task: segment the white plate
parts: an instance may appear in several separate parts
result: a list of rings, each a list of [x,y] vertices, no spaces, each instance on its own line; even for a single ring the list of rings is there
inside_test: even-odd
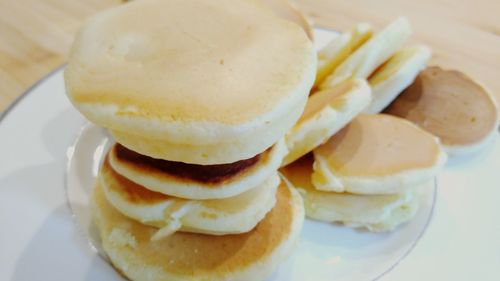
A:
[[[89,244],[87,237],[90,232],[87,199],[107,138],[103,131],[87,124],[84,118],[72,108],[65,96],[62,71],[58,70],[33,88],[2,117],[0,128],[0,280],[120,280],[121,278]],[[450,278],[467,280],[473,278],[500,280],[500,274],[497,268],[500,263],[500,222],[499,218],[500,180],[496,174],[500,167],[500,145],[497,140],[487,150],[473,157],[453,160],[438,178],[439,187],[437,195],[431,190],[424,195],[423,206],[414,220],[390,234],[376,234],[354,230],[340,226],[310,221],[305,223],[301,242],[295,254],[283,264],[273,276],[271,280],[371,280],[383,275],[384,279],[405,280]],[[397,265],[414,247],[425,229],[432,209],[434,197],[436,201],[436,211],[427,231],[413,252],[402,263]],[[317,44],[322,44],[333,36],[331,32],[317,31]]]

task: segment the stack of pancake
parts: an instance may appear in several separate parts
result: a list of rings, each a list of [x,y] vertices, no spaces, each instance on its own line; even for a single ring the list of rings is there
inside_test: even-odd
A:
[[[499,122],[497,106],[489,93],[479,84],[458,71],[446,71],[436,67],[424,68],[431,55],[430,49],[420,45],[407,47],[403,46],[411,34],[411,28],[406,18],[399,18],[376,34],[369,24],[363,23],[337,37],[319,51],[316,81],[304,113],[296,124],[287,134],[285,140],[290,151],[282,163],[282,172],[301,193],[304,199],[307,217],[329,222],[338,222],[355,227],[363,227],[371,231],[390,231],[413,217],[418,209],[420,191],[432,185],[432,180],[443,166],[448,156],[443,151],[453,154],[474,152],[483,147],[494,135]],[[387,107],[386,112],[395,116],[378,114]]]
[[[298,25],[280,18],[260,2],[244,0],[145,0],[135,1],[97,15],[89,20],[77,35],[65,73],[67,93],[74,106],[95,124],[107,128],[116,141],[103,161],[91,202],[93,215],[101,236],[103,247],[114,266],[131,280],[261,280],[270,275],[284,258],[290,254],[299,237],[304,215],[302,199],[297,191],[281,180],[277,171],[287,151],[284,135],[296,122],[303,112],[316,72],[316,52],[305,31]]]
[[[375,232],[390,231],[413,217],[418,210],[421,190],[433,185],[432,181],[446,161],[446,157],[437,138],[405,120],[385,114],[370,115],[361,114],[326,142],[310,153],[282,169],[283,173],[300,192],[303,197],[307,216],[314,219],[330,222],[337,222],[354,227],[362,227]]]

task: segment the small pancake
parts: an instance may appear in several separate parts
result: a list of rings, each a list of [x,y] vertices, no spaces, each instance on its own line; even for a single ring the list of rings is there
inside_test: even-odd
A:
[[[371,89],[365,80],[361,79],[354,79],[340,84],[334,88],[321,91],[310,97],[303,114],[297,123],[287,134],[285,138],[289,152],[286,156],[282,165],[286,165],[292,162],[311,151],[316,147],[325,142],[363,110],[370,103],[371,97]]]
[[[334,72],[324,79],[319,88],[322,89],[332,88],[339,83],[351,78],[362,78],[367,79],[375,70],[392,56],[396,51],[402,47],[411,34],[411,29],[410,24],[406,18],[399,18],[387,26],[382,30],[374,35],[339,65]]]
[[[425,46],[414,46],[401,49],[384,64],[372,74],[368,81],[372,89],[373,96],[370,105],[363,111],[366,113],[380,113],[385,108],[405,89],[414,81],[420,71],[425,68],[426,65],[431,56],[431,52],[429,48]]]
[[[274,206],[276,190],[280,182],[279,177],[275,174],[259,185],[239,195],[223,199],[201,200],[188,200],[166,195],[152,191],[129,180],[115,172],[106,160],[101,169],[99,176],[101,187],[105,194],[108,201],[118,210],[125,215],[145,224],[161,228],[153,238],[158,239],[165,237],[176,231],[182,231],[211,234],[215,235],[241,233],[251,230]]]
[[[313,29],[306,16],[298,9],[291,3],[287,0],[261,0],[275,12],[277,16],[295,23],[299,25],[306,33],[309,39],[313,40]]]
[[[461,72],[452,70],[444,70],[438,67],[429,67],[420,73],[413,84],[400,95],[387,109],[387,113],[407,119],[440,138],[442,143],[450,154],[462,154],[474,152],[483,147],[491,139],[495,137],[499,121],[498,108],[495,101],[486,89]]]
[[[343,33],[336,37],[318,52],[318,61],[316,77],[314,88],[317,88],[323,81],[330,74],[350,55],[369,39],[373,34],[373,29],[369,24],[361,23],[351,30]]]
[[[99,13],[89,19],[77,34],[64,73],[67,95],[75,107],[89,120],[102,127],[136,137],[129,144],[124,137],[119,142],[137,152],[152,157],[195,164],[217,164],[230,163],[255,156],[276,143],[293,125],[301,114],[314,81],[316,69],[316,52],[312,43],[299,25],[280,18],[259,1],[245,0],[145,0],[133,1]],[[146,151],[150,139],[150,152]]]
[[[385,194],[402,193],[414,186],[432,180],[445,163],[447,158],[437,138],[408,121],[397,117],[383,114],[372,115],[368,114],[361,114],[348,125],[324,144],[313,151],[314,159],[312,181],[316,189],[324,191],[347,192],[361,194]]]
[[[271,274],[284,259],[290,255],[299,239],[304,216],[303,204],[300,195],[294,190],[283,184],[278,188],[275,206],[255,228],[245,234],[215,236],[202,234],[178,232],[164,239],[156,241],[151,241],[151,237],[157,232],[157,228],[144,225],[124,216],[109,204],[98,183],[91,199],[92,213],[101,237],[103,247],[115,267],[126,276],[132,280],[151,280],[160,281],[191,280],[264,280]]]
[[[315,189],[311,182],[312,166],[314,160],[312,155],[309,154],[280,170],[287,179],[296,187],[303,198],[307,217],[318,220],[329,222],[338,222],[351,227],[363,227],[373,232],[390,231],[394,230],[397,226],[413,218],[418,209],[419,201],[418,190],[427,187],[423,186],[410,189],[404,193],[385,195],[359,195],[348,193],[343,193],[319,191]]]
[[[109,153],[109,162],[114,170],[128,179],[153,191],[173,196],[189,199],[217,199],[231,197],[242,193],[260,184],[270,177],[278,168],[287,150],[283,140],[264,152],[252,158],[229,164],[212,165],[204,166],[151,158],[132,151],[118,144],[114,145]]]

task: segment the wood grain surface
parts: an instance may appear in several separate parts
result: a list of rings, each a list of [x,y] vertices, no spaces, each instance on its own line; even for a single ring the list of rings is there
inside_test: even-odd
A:
[[[398,16],[403,15],[409,18],[414,28],[414,41],[426,44],[433,48],[434,54],[431,63],[448,68],[456,68],[470,75],[488,87],[496,98],[500,102],[500,18],[497,14],[500,10],[500,0],[420,0],[296,0],[297,5],[311,18],[315,25],[340,30],[348,29],[356,23],[363,21],[372,23],[379,28]],[[85,18],[100,10],[120,4],[122,0],[0,0],[0,113],[29,86],[64,62],[75,32]]]

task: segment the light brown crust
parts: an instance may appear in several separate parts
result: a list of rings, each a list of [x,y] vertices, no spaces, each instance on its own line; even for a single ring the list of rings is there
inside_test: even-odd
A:
[[[314,150],[315,157],[320,156],[326,160],[331,170],[339,175],[350,176],[371,177],[384,176],[415,169],[424,169],[432,167],[438,163],[441,156],[441,148],[436,138],[430,134],[407,121],[387,114],[361,114],[324,144]]]
[[[449,146],[464,146],[476,144],[487,138],[498,123],[498,112],[494,101],[485,89],[463,73],[453,70],[444,70],[439,67],[429,67],[420,73],[412,85],[407,88],[386,110],[387,113],[407,119],[411,121],[440,138],[443,144]]]
[[[261,260],[270,255],[287,239],[290,233],[293,221],[293,203],[291,191],[282,183],[277,192],[277,201],[275,206],[253,230],[244,234],[215,236],[200,234],[178,232],[159,241],[150,241],[151,236],[156,232],[157,228],[146,226],[126,217],[113,208],[106,199],[100,185],[96,186],[93,196],[93,213],[102,237],[109,237],[116,230],[130,234],[134,241],[131,245],[126,245],[122,247],[132,247],[124,250],[131,256],[121,256],[120,259],[126,259],[129,263],[140,262],[145,265],[156,267],[166,272],[195,279],[204,275],[218,273],[222,276],[245,268]],[[117,247],[108,239],[103,239],[103,244],[105,249]],[[119,264],[116,260],[112,262]]]

